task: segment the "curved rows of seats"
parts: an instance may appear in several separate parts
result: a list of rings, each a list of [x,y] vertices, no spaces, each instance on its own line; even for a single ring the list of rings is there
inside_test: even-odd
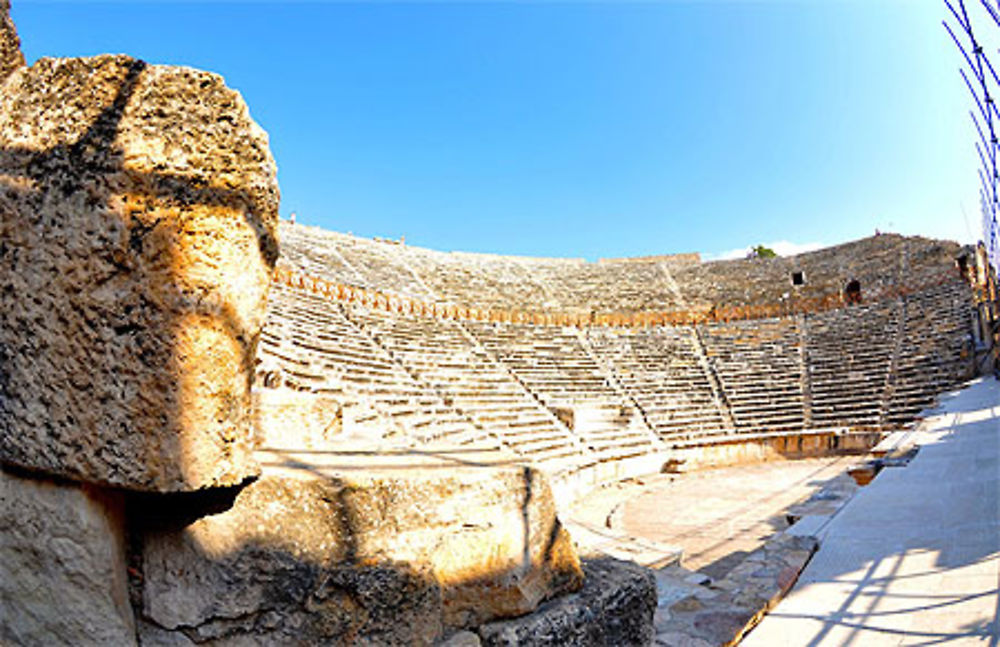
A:
[[[578,259],[538,258],[430,250],[393,241],[368,239],[282,222],[280,231],[284,264],[331,281],[447,305],[488,309],[562,312],[571,314],[661,312],[697,307],[790,303],[840,294],[850,281],[856,281],[864,296],[881,298],[907,284],[923,284],[950,270],[961,249],[956,243],[890,234],[884,234],[791,257],[760,258],[700,263],[695,255],[603,260],[595,264]]]
[[[613,381],[606,370],[587,349],[576,329],[547,326],[470,323],[465,324],[477,341],[500,362],[508,367],[517,380],[533,393],[587,444],[600,460],[615,459],[646,453],[656,448],[656,439],[642,419],[639,409]]]
[[[586,331],[586,338],[596,354],[605,360],[619,381],[643,411],[648,425],[665,441],[671,442],[732,433],[732,425],[727,423],[723,405],[699,356],[698,343],[693,329],[685,327],[658,327],[638,330],[605,328],[591,328]]]
[[[551,467],[579,463],[588,459],[590,453],[584,444],[498,362],[471,338],[458,322],[385,313],[357,306],[347,309],[350,319],[368,330],[377,343],[390,352],[396,361],[419,380],[440,393],[449,403],[522,456],[530,457]]]
[[[727,396],[735,427],[738,432],[760,432],[801,430],[806,426],[803,390],[803,345],[796,318],[762,320],[712,324],[701,327],[706,352]]]
[[[934,402],[934,395],[954,386],[967,372],[968,362],[966,353],[970,314],[967,295],[951,286],[942,285],[908,297],[905,301],[904,329],[901,350],[888,396],[886,419],[888,424],[903,425]]]
[[[968,364],[963,358],[968,312],[964,287],[955,283],[913,296],[800,317],[705,325],[632,329],[603,327],[584,329],[499,323],[461,322],[399,314],[342,304],[297,288],[275,285],[259,354],[262,377],[277,369],[283,386],[335,399],[352,413],[351,424],[380,426],[413,444],[497,444],[554,472],[645,454],[692,440],[832,427],[874,430],[904,424],[964,376]]]
[[[875,236],[794,256],[717,261],[688,266],[675,272],[675,277],[686,299],[692,303],[721,304],[751,304],[776,303],[783,299],[814,298],[840,292],[849,280],[857,280],[864,293],[878,293],[899,282],[902,264],[910,248],[935,250],[919,258],[937,270],[947,268],[960,248],[955,244],[889,234]],[[802,272],[802,285],[794,285],[791,275],[796,272]],[[946,254],[943,267],[940,256]]]
[[[296,287],[279,283],[272,288],[269,315],[259,346],[259,388],[279,386],[328,399],[342,406],[344,429],[366,429],[397,445],[494,447],[558,473],[656,453],[669,448],[736,437],[830,428],[877,430],[905,424],[967,373],[968,288],[954,280],[911,294],[807,315],[733,322],[639,328],[599,326],[581,328],[447,319],[376,309],[311,292],[307,281]],[[662,307],[683,302],[688,264],[653,259],[612,263],[614,270],[578,261],[442,253],[326,232],[319,235],[292,227],[282,262],[331,281],[369,285],[374,289],[439,303],[457,298],[474,285],[497,303],[506,306],[524,294],[549,306],[583,294],[595,303],[615,306],[608,276],[624,285],[624,302]],[[950,247],[930,245],[909,249],[901,236],[868,239],[863,246],[870,263],[899,262],[903,270],[920,254],[919,264],[940,263]],[[629,292],[632,278],[646,276],[651,288]],[[765,274],[778,265],[754,263]],[[834,258],[835,252],[821,249],[820,256]]]
[[[258,353],[260,382],[315,394],[339,402],[349,418],[349,424],[357,428],[373,427],[399,433],[414,443],[442,442],[459,445],[474,443],[482,445],[488,434],[405,371],[396,361],[347,318],[342,305],[309,293],[275,284],[269,298],[269,317],[261,336]]]
[[[848,426],[866,429],[875,429],[879,427],[882,410],[882,401],[888,385],[892,358],[899,335],[900,302],[895,300],[834,310],[805,318],[812,419],[814,426]]]

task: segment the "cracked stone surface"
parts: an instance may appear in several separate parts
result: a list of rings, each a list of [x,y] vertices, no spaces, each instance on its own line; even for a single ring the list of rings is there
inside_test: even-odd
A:
[[[132,610],[128,599],[125,569],[123,509],[121,495],[78,484],[30,478],[7,471],[0,471],[0,573],[0,643],[7,645],[78,645],[83,637],[92,644],[123,645],[136,644]]]
[[[265,313],[266,294],[277,253],[278,186],[266,134],[254,123],[242,98],[217,75],[188,68],[150,65],[123,55],[74,59],[42,59],[9,75],[0,98],[0,376],[0,462],[72,479],[148,491],[178,491],[233,484],[259,472],[252,456],[250,390],[255,349]]]
[[[690,572],[680,567],[670,567],[656,572],[658,591],[655,644],[670,647],[681,645],[718,647],[735,644],[748,629],[789,590],[808,561],[817,544],[814,538],[780,534],[749,554],[722,579],[704,584],[693,584]]]
[[[304,470],[270,472],[235,495],[230,507],[179,525],[151,518],[141,534],[142,620],[156,626],[148,633],[179,632],[197,641],[223,646],[253,640],[275,643],[290,640],[336,644],[430,644],[447,628],[470,628],[490,620],[530,613],[545,600],[577,590],[582,584],[582,571],[567,533],[559,524],[551,494],[541,474],[521,467],[419,470],[412,467],[392,473],[319,477]]]
[[[582,591],[545,603],[533,613],[524,617],[490,623],[478,629],[483,645],[492,646],[535,645],[541,646],[584,645],[647,646],[653,638],[653,615],[656,605],[656,591],[651,572],[635,564],[606,557],[585,560],[583,567],[586,578]]]
[[[20,48],[20,42],[14,24],[10,17],[10,0],[0,0],[0,85],[18,68],[25,64],[24,58]]]

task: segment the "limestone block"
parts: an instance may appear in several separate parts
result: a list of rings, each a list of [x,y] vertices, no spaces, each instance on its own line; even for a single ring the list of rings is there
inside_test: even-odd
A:
[[[13,71],[25,64],[24,58],[20,48],[20,42],[13,22],[10,17],[10,0],[0,0],[0,86]]]
[[[477,629],[484,646],[544,645],[558,646],[566,645],[646,646],[652,644],[657,597],[655,578],[650,571],[631,562],[601,558],[584,561],[583,568],[586,578],[584,586],[580,592],[546,603],[532,614],[519,618],[488,623]]]
[[[329,447],[343,438],[344,408],[335,398],[284,388],[257,388],[253,394],[254,427],[259,446],[263,448],[301,448],[311,450]]]
[[[266,293],[275,259],[278,191],[266,134],[253,122],[241,97],[216,75],[187,68],[148,65],[122,55],[81,59],[43,59],[12,74],[0,95],[0,373],[0,461],[65,477],[141,490],[174,491],[237,483],[258,471],[252,458],[250,388],[255,347],[263,321]]]
[[[181,631],[171,631],[163,629],[153,624],[139,620],[137,631],[138,643],[140,647],[194,647],[197,645]]]
[[[8,645],[74,645],[91,644],[124,645],[135,644],[132,611],[128,600],[121,497],[91,487],[34,479],[0,470],[0,639],[0,643]]]
[[[270,473],[241,490],[230,508],[178,528],[151,523],[142,533],[142,617],[163,629],[184,631],[219,644],[262,636],[279,643],[296,631],[309,641],[425,643],[439,639],[446,626],[471,626],[482,621],[529,612],[543,600],[580,587],[582,574],[568,536],[558,523],[549,493],[540,474],[520,468],[469,468],[326,478]]]

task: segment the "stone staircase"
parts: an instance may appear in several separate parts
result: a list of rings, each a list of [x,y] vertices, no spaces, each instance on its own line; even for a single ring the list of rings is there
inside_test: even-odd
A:
[[[615,460],[649,452],[655,448],[638,409],[613,388],[607,375],[586,351],[573,329],[548,326],[508,325],[466,322],[465,326],[481,344],[548,408],[557,414],[562,420],[600,460]]]
[[[800,430],[804,428],[804,402],[799,352],[801,344],[795,319],[791,317],[704,325],[699,328],[710,364],[718,376],[730,408],[737,433],[752,433]]]
[[[349,309],[351,319],[368,330],[381,345],[392,352],[395,358],[423,382],[432,386],[445,397],[445,401],[475,422],[479,427],[501,439],[505,444],[528,461],[544,465],[555,471],[588,461],[588,451],[571,432],[537,401],[483,350],[472,343],[458,324],[449,321],[390,314],[357,306]]]
[[[624,386],[646,414],[646,420],[665,442],[726,433],[727,426],[717,406],[715,394],[694,350],[691,330],[686,328],[660,327],[635,331],[620,329],[589,329],[586,334],[589,342],[595,353],[610,363]]]

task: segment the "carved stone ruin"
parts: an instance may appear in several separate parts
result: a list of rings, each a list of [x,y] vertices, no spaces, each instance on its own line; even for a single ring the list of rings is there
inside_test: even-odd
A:
[[[259,472],[250,450],[250,369],[265,311],[265,298],[275,260],[278,189],[266,134],[251,120],[243,100],[216,75],[185,68],[154,66],[123,56],[102,56],[88,59],[43,59],[10,75],[0,99],[0,235],[6,252],[0,255],[0,457],[6,463],[63,477],[142,490],[179,491],[237,483]]]
[[[252,403],[251,388],[270,284],[278,255],[276,170],[265,133],[254,123],[242,98],[216,75],[186,68],[153,65],[125,56],[41,60],[25,68],[5,0],[0,5],[0,430],[0,642],[7,644],[219,645],[254,644],[434,644],[457,632],[535,612],[541,604],[577,592],[603,602],[598,614],[569,613],[578,632],[601,632],[597,623],[623,623],[635,637],[651,634],[652,610],[620,604],[604,577],[588,584],[543,472],[509,461],[495,444],[481,450],[386,453],[355,433],[356,450],[335,452],[330,440],[344,438],[344,410],[336,401],[289,396]],[[633,577],[621,590],[649,598],[652,584]],[[372,404],[361,402],[352,411],[371,412]],[[396,311],[401,301],[379,297]]]
[[[18,68],[25,64],[24,58],[20,48],[20,42],[14,25],[9,15],[10,5],[9,0],[0,0],[0,85]]]

